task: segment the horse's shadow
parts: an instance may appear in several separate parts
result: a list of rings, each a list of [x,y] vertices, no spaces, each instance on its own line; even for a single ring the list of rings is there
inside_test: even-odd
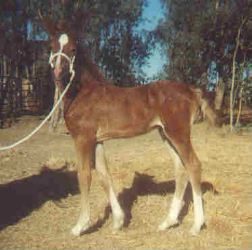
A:
[[[41,207],[46,201],[51,200],[56,202],[68,197],[69,194],[74,195],[78,194],[79,190],[77,180],[77,175],[75,171],[67,171],[65,166],[61,169],[53,170],[44,167],[39,174],[31,176],[5,184],[0,184],[0,198],[1,202],[0,209],[0,230],[1,230],[8,226],[16,223],[21,219],[29,215],[32,211]],[[118,196],[119,201],[125,213],[125,221],[124,226],[129,226],[132,216],[131,212],[133,204],[137,200],[138,196],[142,196],[154,194],[161,195],[168,193],[173,193],[175,189],[175,183],[173,180],[165,182],[158,183],[154,181],[153,176],[136,172],[131,188],[124,188]],[[105,208],[103,218],[97,220],[93,226],[89,229],[87,233],[93,232],[99,229],[109,217],[111,209],[109,205]],[[192,200],[192,193],[188,184],[185,194],[185,205],[180,217],[182,218],[187,214],[189,205]],[[202,187],[203,193],[209,190],[216,191],[211,183],[203,182]]]
[[[76,172],[65,171],[66,167],[56,170],[52,170],[48,168],[44,167],[39,174],[30,176],[22,179],[13,181],[5,184],[0,184],[0,230],[1,230],[10,225],[17,223],[21,219],[29,215],[32,211],[37,209],[44,204],[47,200],[59,201],[63,198],[66,198],[69,194],[74,195],[78,193],[79,191],[77,183],[77,177]]]

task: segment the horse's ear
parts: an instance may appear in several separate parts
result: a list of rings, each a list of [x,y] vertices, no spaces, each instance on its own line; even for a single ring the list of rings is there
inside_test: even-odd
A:
[[[49,34],[50,35],[55,35],[57,29],[56,25],[52,19],[48,17],[45,18],[42,14],[40,10],[38,10],[38,13],[40,21],[43,27]]]
[[[91,11],[89,10],[78,9],[74,14],[73,17],[73,21],[74,25],[76,28],[78,33],[81,32],[85,31],[93,15]]]

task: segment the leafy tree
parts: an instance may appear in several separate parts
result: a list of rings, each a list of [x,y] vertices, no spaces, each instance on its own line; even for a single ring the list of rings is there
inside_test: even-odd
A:
[[[26,0],[0,1],[0,31],[5,35],[0,37],[0,71],[1,75],[30,79],[35,77],[44,78],[41,82],[47,93],[52,93],[54,84],[49,84],[51,80],[49,71],[48,60],[49,49],[46,44],[47,36],[39,20],[38,10],[55,21],[57,21],[62,18],[70,20],[75,16],[79,17],[85,15],[87,18],[80,18],[80,27],[83,27],[83,45],[90,48],[91,55],[109,80],[115,84],[123,86],[131,86],[143,81],[145,77],[144,73],[139,70],[148,58],[152,46],[151,37],[148,33],[139,33],[135,32],[135,28],[141,20],[142,10],[146,4],[146,0],[135,0],[119,1],[109,0],[105,1],[101,0],[40,0],[36,1]],[[4,91],[1,86],[1,105],[3,99],[7,100],[7,96],[3,97]],[[21,83],[19,90],[15,90],[16,94],[20,96],[22,89]],[[52,98],[47,96],[47,100]]]
[[[228,100],[231,103],[229,109],[232,115],[233,108],[238,105],[238,96],[239,90],[244,84],[244,72],[252,60],[252,41],[251,37],[252,31],[252,0],[231,0],[227,1],[221,0],[208,1],[194,0],[163,0],[167,13],[165,21],[160,25],[157,31],[158,36],[167,47],[168,64],[166,70],[169,78],[196,84],[205,84],[212,78],[214,79],[213,86],[225,93]],[[242,73],[235,75],[240,70]],[[218,87],[222,83],[223,87]],[[245,99],[249,98],[247,94]]]
[[[110,0],[106,1],[98,0],[94,1],[90,0],[84,1],[54,1],[50,12],[48,6],[47,1],[37,1],[32,8],[36,9],[40,8],[44,13],[48,13],[55,20],[59,20],[60,18],[71,19],[74,13],[78,12],[81,15],[85,15],[88,17],[83,19],[85,23],[80,23],[83,27],[83,41],[90,49],[92,57],[101,67],[107,77],[119,85],[133,85],[143,80],[145,76],[138,71],[148,58],[151,49],[150,36],[146,33],[138,33],[134,32],[134,27],[140,22],[143,8],[146,4],[146,0],[138,0],[116,1]]]
[[[6,57],[14,63],[14,59],[20,75],[30,73],[33,63],[40,59],[38,54],[32,46],[32,40],[44,40],[46,36],[39,21],[38,10],[56,21],[62,18],[71,19],[76,12],[86,14],[89,21],[88,25],[80,23],[83,27],[86,26],[83,30],[86,46],[90,47],[91,54],[95,60],[103,69],[106,75],[118,84],[133,84],[143,79],[145,75],[137,74],[140,67],[147,59],[150,53],[151,46],[150,39],[147,33],[137,33],[133,30],[141,20],[142,10],[146,4],[146,0],[138,0],[116,1],[110,0],[106,1],[98,0],[80,0],[76,1],[62,0],[41,0],[37,1],[23,0],[24,1],[16,0],[12,1],[2,1],[0,4],[0,13],[1,29],[5,35],[0,40],[0,54],[6,54]]]

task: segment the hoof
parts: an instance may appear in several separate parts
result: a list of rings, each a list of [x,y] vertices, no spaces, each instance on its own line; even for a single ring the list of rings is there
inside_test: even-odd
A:
[[[193,236],[196,236],[200,233],[201,229],[206,227],[205,223],[201,224],[203,225],[193,225],[190,230],[190,234]]]
[[[179,221],[177,219],[173,220],[171,220],[169,219],[164,221],[159,225],[158,230],[159,231],[163,231],[171,227],[175,226],[179,224]]]
[[[71,229],[71,234],[74,236],[79,236],[86,231],[87,231],[88,227],[89,229],[90,223],[88,223],[90,222],[86,223],[83,225],[82,225],[78,223]]]
[[[117,216],[114,216],[113,219],[113,230],[119,230],[123,227],[124,221],[124,215],[123,213]]]
[[[193,236],[197,236],[199,234],[200,230],[200,228],[193,226],[190,230],[190,234]]]

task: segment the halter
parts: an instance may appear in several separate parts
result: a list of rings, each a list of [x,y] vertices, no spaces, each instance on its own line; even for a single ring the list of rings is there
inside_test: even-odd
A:
[[[70,57],[66,54],[62,52],[63,50],[64,44],[65,46],[68,42],[68,37],[66,34],[62,34],[59,39],[60,47],[59,51],[55,53],[51,53],[53,52],[51,51],[49,59],[49,64],[50,64],[52,68],[54,68],[53,61],[55,57],[56,59],[56,66],[60,64],[61,60],[61,56],[68,60],[69,66],[69,73],[71,74],[70,81],[70,83],[73,79],[75,74],[75,70],[73,68],[74,62],[75,60],[75,56],[71,57],[73,58]]]
[[[53,62],[52,62],[55,57],[57,57],[56,61],[56,65],[60,60],[59,59],[62,55],[66,60],[67,58],[67,60],[69,64],[69,73],[71,74],[71,78],[73,78],[75,74],[75,70],[73,68],[74,63],[75,59],[75,57],[74,55],[71,59],[69,56],[62,52],[62,50],[61,48],[58,52],[54,53],[51,52],[49,59],[49,63],[53,69],[54,67]]]

